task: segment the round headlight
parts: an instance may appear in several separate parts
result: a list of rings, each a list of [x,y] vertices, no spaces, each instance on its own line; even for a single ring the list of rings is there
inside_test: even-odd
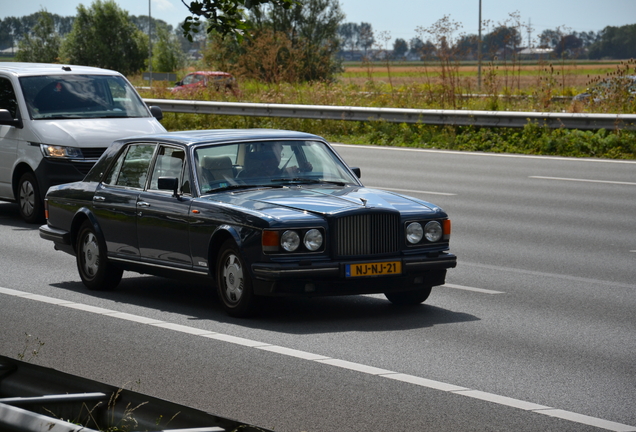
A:
[[[436,242],[441,239],[443,234],[442,227],[440,223],[436,221],[429,221],[425,226],[425,236],[428,241],[432,242]]]
[[[412,244],[416,244],[420,242],[424,234],[423,229],[420,223],[416,222],[412,222],[407,226],[406,231],[406,237],[408,242]]]
[[[310,251],[314,251],[319,250],[323,243],[323,237],[320,231],[316,229],[309,229],[305,234],[303,242],[306,248]]]
[[[300,238],[297,232],[289,230],[282,233],[281,239],[281,245],[283,249],[289,252],[293,252],[299,247],[300,243]]]

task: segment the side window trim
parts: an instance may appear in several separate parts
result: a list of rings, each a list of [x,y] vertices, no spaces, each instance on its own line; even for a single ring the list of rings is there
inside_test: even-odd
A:
[[[150,169],[156,156],[158,145],[155,143],[131,143],[126,145],[108,172],[104,177],[103,184],[109,187],[115,187],[136,190],[143,190],[147,188],[149,180]],[[152,147],[152,153],[149,158],[145,159],[133,160],[129,159],[129,156],[135,157],[134,152],[135,146],[141,150],[143,146],[148,147]],[[129,169],[133,175],[128,179],[121,176],[127,173]],[[122,184],[126,181],[130,182],[134,184]],[[112,170],[117,170],[116,174]],[[141,156],[145,156],[142,152]],[[134,169],[136,164],[137,169]]]

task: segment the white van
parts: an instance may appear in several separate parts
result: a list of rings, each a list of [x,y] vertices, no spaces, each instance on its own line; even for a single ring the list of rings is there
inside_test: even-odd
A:
[[[119,72],[97,68],[57,64],[17,63],[0,62],[0,200],[18,202],[22,219],[35,224],[44,218],[43,199],[50,186],[80,180],[85,176],[108,146],[117,139],[129,136],[165,132],[165,128],[158,122],[163,117],[159,107],[147,107],[132,85]]]

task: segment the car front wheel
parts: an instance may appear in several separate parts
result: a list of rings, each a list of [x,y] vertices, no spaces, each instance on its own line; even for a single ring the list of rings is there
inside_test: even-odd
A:
[[[217,264],[217,283],[218,293],[224,309],[230,316],[237,317],[247,317],[253,315],[256,310],[256,299],[253,293],[251,281],[248,271],[236,245],[233,240],[227,240],[222,246]]]
[[[424,302],[429,296],[433,287],[427,287],[421,289],[408,291],[398,292],[388,292],[384,294],[390,302],[396,305],[416,305]]]
[[[89,290],[110,290],[115,288],[119,283],[122,277],[123,271],[109,263],[106,257],[106,247],[97,235],[93,226],[90,222],[86,221],[81,226],[77,240],[76,259],[78,270],[83,283]]]
[[[39,187],[36,179],[32,172],[27,172],[21,176],[18,185],[18,199],[20,216],[28,223],[37,223],[43,221],[44,219],[43,203],[40,196]]]

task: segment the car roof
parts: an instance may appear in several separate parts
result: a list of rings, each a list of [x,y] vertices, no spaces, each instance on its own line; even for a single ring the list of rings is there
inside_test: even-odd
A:
[[[160,141],[176,143],[187,145],[208,144],[220,144],[229,142],[244,141],[275,140],[319,140],[324,141],[323,137],[303,132],[272,129],[218,129],[214,130],[201,130],[181,131],[131,137],[120,141],[127,142],[150,141]]]
[[[229,73],[220,71],[195,71],[197,72],[193,72],[186,74],[189,75],[196,74],[200,74],[212,76],[216,75],[219,76],[232,76]]]
[[[74,74],[95,74],[120,75],[120,73],[116,71],[94,67],[62,64],[37,63],[15,62],[0,62],[0,71],[8,72],[18,76],[43,75],[55,75],[71,73]]]

